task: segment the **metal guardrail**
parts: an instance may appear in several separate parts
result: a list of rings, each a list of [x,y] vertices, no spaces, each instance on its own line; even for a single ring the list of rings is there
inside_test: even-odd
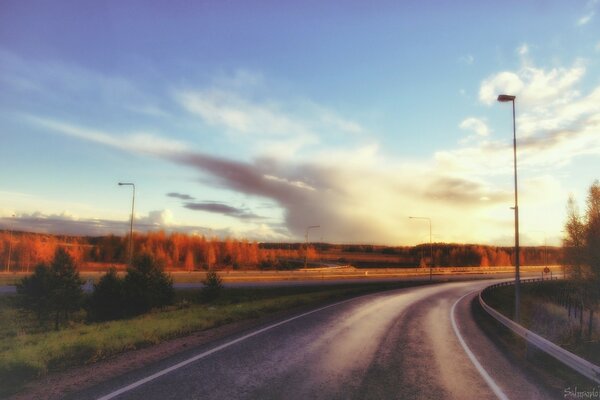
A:
[[[519,324],[508,318],[491,307],[483,300],[482,295],[485,291],[501,286],[513,285],[515,282],[503,282],[484,288],[479,294],[479,301],[481,305],[488,314],[525,340],[556,359],[565,365],[597,383],[600,383],[600,367],[572,353],[540,336],[530,331]],[[537,277],[536,279],[523,280],[520,282],[525,283],[543,281]]]

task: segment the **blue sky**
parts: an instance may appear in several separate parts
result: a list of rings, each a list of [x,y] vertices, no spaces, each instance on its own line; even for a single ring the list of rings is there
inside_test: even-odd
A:
[[[558,243],[570,192],[583,203],[587,187],[598,177],[600,145],[600,5],[598,1],[462,2],[274,2],[141,2],[125,1],[113,2],[36,2],[3,1],[0,10],[0,226],[18,229],[81,234],[125,233],[131,198],[130,188],[116,186],[118,181],[135,181],[137,230],[160,229],[262,240],[300,240],[307,225],[320,225],[316,238],[332,242],[411,244],[428,241],[427,223],[408,219],[408,215],[431,216],[435,241],[511,244],[512,240],[512,124],[510,106],[494,101],[499,92],[517,95],[522,238],[525,244]]]

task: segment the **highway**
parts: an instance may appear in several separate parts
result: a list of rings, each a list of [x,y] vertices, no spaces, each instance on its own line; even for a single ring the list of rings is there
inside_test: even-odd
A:
[[[470,302],[479,290],[495,280],[444,283],[366,295],[292,316],[251,331],[243,332],[175,356],[169,359],[73,394],[73,399],[287,399],[538,399],[562,398],[564,393],[551,393],[532,379],[522,367],[513,364],[480,329],[472,319]]]

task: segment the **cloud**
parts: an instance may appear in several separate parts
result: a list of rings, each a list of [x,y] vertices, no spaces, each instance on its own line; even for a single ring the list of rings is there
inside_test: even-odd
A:
[[[225,84],[221,82],[211,87],[200,89],[189,89],[174,91],[174,98],[185,110],[209,126],[220,130],[237,143],[245,143],[256,152],[269,157],[288,158],[295,156],[301,151],[312,148],[322,143],[322,138],[344,135],[359,135],[365,133],[364,128],[357,122],[340,116],[334,112],[310,101],[304,100],[292,100],[281,102],[266,98],[256,93],[244,86]]]
[[[584,75],[586,70],[581,61],[576,61],[571,68],[554,68],[547,70],[530,66],[524,66],[517,72],[504,71],[493,75],[484,80],[480,86],[479,97],[482,103],[490,105],[495,102],[499,94],[511,94],[517,96],[519,103],[535,106],[545,106],[550,102],[565,103],[578,96],[578,91],[574,90],[574,85],[578,83]]]
[[[166,196],[176,198],[183,200],[194,200],[195,198],[187,194],[183,194],[175,192],[169,192],[171,193],[167,193]]]
[[[471,65],[474,63],[475,59],[473,55],[469,54],[462,56],[459,58],[459,62],[466,65]]]
[[[14,53],[0,48],[0,83],[4,83],[3,90],[9,90],[18,93],[14,98],[19,99],[25,95],[34,96],[39,103],[44,102],[52,105],[55,110],[66,109],[88,115],[93,114],[100,109],[104,112],[110,110],[113,115],[118,116],[120,112],[132,111],[154,116],[164,116],[169,115],[160,108],[160,98],[146,93],[141,90],[130,80],[120,76],[111,76],[75,65],[53,60],[46,60],[42,61],[22,58]]]
[[[465,119],[459,124],[459,128],[472,131],[477,135],[483,137],[489,136],[490,130],[485,121],[481,119],[473,117],[470,117]]]
[[[529,48],[527,44],[525,43],[524,43],[517,48],[517,53],[521,56],[526,56],[529,52]]]
[[[38,211],[31,213],[22,213],[10,218],[8,217],[0,218],[1,224],[14,230],[32,232],[71,235],[98,236],[112,234],[126,234],[129,230],[129,218],[125,221],[114,220],[95,218],[81,218],[66,211],[59,214],[48,214]],[[143,232],[159,229],[163,229],[167,228],[173,224],[172,213],[168,210],[150,211],[147,215],[141,216],[137,215],[134,219],[134,231]],[[193,230],[209,229],[197,227],[184,227],[178,227],[179,230],[192,232]]]
[[[509,202],[512,194],[511,192],[503,191],[496,189],[491,189],[484,183],[457,177],[441,176],[433,180],[426,189],[426,196],[431,197],[441,202],[446,202],[455,203],[463,205],[475,204],[484,201],[491,203],[504,203]]]
[[[588,24],[593,18],[595,14],[595,11],[592,11],[587,14],[583,16],[578,19],[576,24],[579,26],[583,26]]]
[[[203,211],[220,214],[236,218],[243,219],[262,219],[262,217],[243,209],[233,207],[223,203],[219,202],[189,202],[184,204],[184,207],[191,210],[199,211]]]
[[[39,117],[31,115],[25,115],[25,119],[39,126],[61,134],[93,142],[126,151],[151,155],[164,155],[175,152],[181,151],[190,146],[182,142],[171,139],[164,138],[150,133],[143,132],[129,133],[117,135],[98,130],[91,129],[67,123],[44,117]]]

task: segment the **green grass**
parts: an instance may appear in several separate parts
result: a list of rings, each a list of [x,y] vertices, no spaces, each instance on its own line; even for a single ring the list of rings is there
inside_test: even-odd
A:
[[[199,290],[178,290],[176,305],[131,319],[92,324],[84,323],[85,312],[80,312],[69,326],[54,332],[47,327],[40,327],[31,315],[17,309],[15,296],[0,297],[0,395],[4,396],[18,391],[26,383],[50,372],[95,362],[129,350],[145,347],[162,341],[236,321],[260,317],[273,312],[320,304],[369,292],[423,284],[418,282],[357,284],[337,286],[224,289],[219,300],[209,304],[195,304]]]
[[[600,312],[596,309],[591,339],[587,337],[587,325],[588,317],[587,310],[584,314],[584,333],[583,338],[580,334],[579,318],[569,317],[567,309],[551,300],[551,292],[560,292],[563,281],[530,283],[521,285],[521,319],[520,324],[532,331],[576,354],[596,364],[600,364]],[[485,292],[484,299],[487,304],[510,318],[514,319],[514,286],[503,286]]]

